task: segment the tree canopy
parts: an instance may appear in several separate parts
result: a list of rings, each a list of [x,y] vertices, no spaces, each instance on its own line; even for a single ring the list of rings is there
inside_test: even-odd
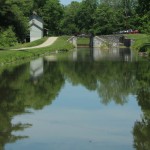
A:
[[[114,32],[127,29],[137,29],[141,31],[139,32],[146,33],[150,33],[150,22],[149,24],[150,16],[150,12],[149,8],[150,6],[150,2],[146,0],[147,1],[139,0],[100,0],[102,1],[96,0],[82,0],[81,2],[77,2],[73,1],[71,4],[64,6],[61,4],[59,0],[20,0],[22,1],[14,0],[0,0],[0,19],[1,17],[0,26],[0,31],[1,35],[11,27],[12,31],[16,37],[18,41],[23,41],[27,35],[29,31],[29,17],[35,10],[39,16],[43,18],[44,22],[44,26],[49,30],[50,35],[70,34],[79,33],[88,33],[92,31],[96,34],[111,34]],[[0,37],[1,42],[2,37]]]

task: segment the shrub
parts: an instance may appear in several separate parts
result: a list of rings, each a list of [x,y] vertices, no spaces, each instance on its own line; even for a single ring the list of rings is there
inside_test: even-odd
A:
[[[5,48],[3,47],[8,47],[16,45],[17,41],[17,39],[15,33],[13,32],[13,28],[11,27],[10,26],[7,30],[3,31],[0,32],[0,47]]]

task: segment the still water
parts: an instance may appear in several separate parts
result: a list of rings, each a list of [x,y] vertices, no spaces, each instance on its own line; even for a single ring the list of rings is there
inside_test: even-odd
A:
[[[118,49],[101,51],[97,49],[92,50],[88,49],[78,49],[71,52],[48,56],[33,60],[28,63],[5,69],[0,72],[0,150],[86,150],[150,150],[150,68],[150,62],[142,61],[128,49]]]

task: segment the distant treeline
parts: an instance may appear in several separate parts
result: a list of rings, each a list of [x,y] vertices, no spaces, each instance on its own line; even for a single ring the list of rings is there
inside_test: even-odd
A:
[[[49,34],[52,35],[70,34],[81,33],[87,33],[92,32],[96,34],[111,34],[118,31],[128,29],[137,29],[143,33],[150,33],[150,0],[82,0],[82,2],[75,2],[75,1],[70,4],[66,6],[62,5],[59,0],[19,0],[21,1],[15,0],[0,0],[0,46],[8,45],[9,46],[14,45],[17,41],[21,41],[25,38],[29,31],[29,17],[33,11],[36,11],[38,15],[42,17],[44,21],[45,28],[49,29]]]

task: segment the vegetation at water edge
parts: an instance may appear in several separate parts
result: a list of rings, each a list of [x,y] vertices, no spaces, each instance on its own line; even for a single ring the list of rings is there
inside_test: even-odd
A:
[[[124,35],[127,37],[134,40],[134,42],[132,46],[132,48],[138,51],[142,51],[143,48],[143,51],[147,51],[146,52],[150,53],[150,35],[146,34],[130,34],[128,35]],[[145,46],[145,50],[144,49]]]
[[[46,53],[57,51],[63,50],[67,51],[73,49],[73,45],[66,41],[66,37],[62,36],[63,37],[60,37],[50,46],[43,48],[32,49],[24,50],[10,50],[0,51],[0,64],[10,63],[15,61],[22,60],[28,58],[36,57]]]

